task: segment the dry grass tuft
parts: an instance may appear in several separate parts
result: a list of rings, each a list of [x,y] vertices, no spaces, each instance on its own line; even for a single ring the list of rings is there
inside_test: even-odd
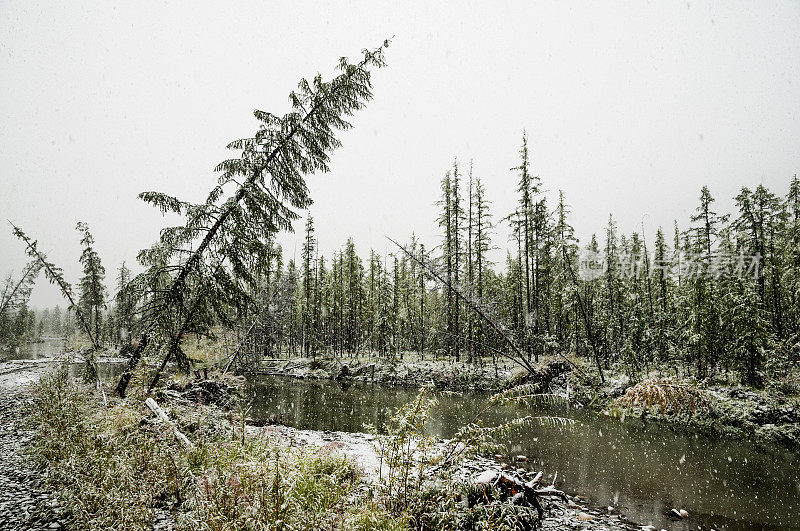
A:
[[[691,416],[709,409],[709,401],[705,394],[699,389],[693,386],[678,382],[670,378],[653,378],[641,382],[629,388],[624,396],[620,397],[617,401],[618,405],[623,407],[638,408],[646,411],[654,409],[663,415],[675,416],[682,415]]]

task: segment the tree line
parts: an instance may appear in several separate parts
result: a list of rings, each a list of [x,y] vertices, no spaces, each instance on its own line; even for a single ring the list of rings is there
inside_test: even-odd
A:
[[[99,345],[110,344],[119,347],[126,338],[132,316],[131,308],[121,296],[124,292],[124,287],[130,280],[132,274],[123,261],[118,271],[116,290],[119,295],[110,300],[105,283],[105,268],[94,245],[95,241],[86,223],[78,222],[76,229],[79,233],[82,250],[79,260],[82,267],[82,275],[79,279],[77,299],[64,309],[57,305],[53,308],[35,309],[29,305],[33,283],[44,267],[37,261],[33,261],[26,266],[19,277],[9,274],[5,277],[0,297],[0,345],[15,346],[46,337],[66,337],[82,332],[81,319],[85,319],[88,329]],[[65,283],[62,289],[69,285]]]
[[[761,185],[743,188],[735,198],[737,212],[717,214],[710,189],[701,187],[696,214],[666,230],[660,227],[652,238],[639,231],[623,234],[611,215],[605,227],[581,246],[569,221],[571,212],[562,191],[554,205],[548,204],[541,180],[531,172],[527,138],[523,136],[517,175],[518,204],[514,211],[492,214],[480,177],[456,163],[442,177],[439,221],[442,242],[429,250],[413,234],[404,252],[358,256],[352,237],[328,259],[319,254],[312,216],[307,217],[301,260],[284,263],[280,247],[271,239],[263,261],[252,264],[258,281],[255,293],[263,303],[238,326],[254,359],[265,356],[367,353],[396,358],[410,351],[438,358],[478,363],[507,348],[505,339],[468,306],[476,303],[534,362],[544,355],[571,353],[590,359],[600,377],[617,363],[635,377],[657,366],[702,379],[719,371],[738,371],[748,383],[760,384],[766,370],[782,370],[795,364],[800,357],[798,335],[800,313],[800,183],[795,175],[784,194],[778,195]],[[489,257],[496,219],[512,228],[504,264],[491,264]],[[433,272],[413,258],[432,264]],[[434,279],[435,270],[445,282]]]
[[[97,347],[108,341],[123,345],[132,360],[117,389],[123,396],[130,376],[145,352],[162,356],[150,388],[172,360],[184,371],[194,362],[182,348],[187,336],[233,332],[238,341],[230,361],[257,363],[266,356],[371,355],[394,358],[410,353],[479,365],[508,356],[527,369],[544,355],[577,356],[590,360],[600,379],[615,365],[637,377],[655,367],[703,378],[728,370],[739,372],[746,381],[758,385],[768,371],[785,370],[797,363],[800,264],[800,185],[796,176],[785,191],[775,193],[762,186],[740,189],[734,213],[717,214],[710,190],[703,186],[695,215],[651,236],[643,232],[621,233],[611,215],[605,227],[582,244],[576,239],[565,194],[559,192],[557,202],[549,203],[541,179],[532,171],[527,136],[523,135],[514,177],[518,200],[513,212],[492,212],[480,175],[456,161],[443,174],[438,202],[441,241],[427,246],[413,235],[393,253],[359,255],[351,237],[328,259],[320,254],[312,216],[306,218],[301,258],[285,261],[275,235],[291,226],[312,203],[304,178],[311,173],[328,171],[329,153],[340,144],[334,132],[351,127],[346,119],[371,99],[371,70],[383,66],[385,44],[374,50],[365,50],[358,64],[340,59],[338,75],[325,82],[319,74],[290,93],[291,112],[281,116],[258,110],[253,113],[260,125],[253,135],[228,144],[237,155],[217,165],[219,180],[202,203],[190,203],[159,192],[143,192],[140,197],[163,211],[178,214],[184,223],[163,229],[157,242],[137,255],[142,271],[134,276],[124,265],[119,271],[115,296],[107,297],[104,271],[87,226],[80,224],[83,274],[77,295],[56,266],[19,227],[13,228],[32,260],[21,279],[10,279],[2,299],[7,318],[20,312],[32,280],[40,271],[60,289],[74,315],[75,326]],[[507,223],[513,236],[506,242],[495,241],[495,226]],[[503,264],[491,263],[492,249],[505,248]]]

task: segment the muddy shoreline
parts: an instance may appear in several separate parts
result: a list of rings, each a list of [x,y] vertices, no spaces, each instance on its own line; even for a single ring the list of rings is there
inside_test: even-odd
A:
[[[371,434],[334,431],[304,430],[281,425],[255,426],[247,425],[247,431],[250,436],[265,434],[282,437],[300,446],[314,446],[325,451],[335,451],[343,453],[362,470],[366,482],[377,481],[381,464],[380,458],[372,444],[376,437]],[[642,529],[639,525],[632,522],[612,507],[603,508],[591,506],[583,496],[565,493],[565,499],[553,498],[539,499],[546,512],[540,528],[544,530],[576,529],[616,531]],[[506,464],[490,458],[477,458],[465,464],[459,475],[462,481],[473,481],[482,473],[489,471],[506,471],[527,479],[534,477],[535,473],[521,469],[514,469]]]
[[[424,385],[434,384],[435,388],[453,390],[499,390],[508,387],[513,371],[508,366],[498,367],[497,373],[491,365],[482,367],[463,362],[447,362],[432,360],[404,360],[390,361],[378,359],[352,358],[317,358],[270,359],[265,361],[258,369],[241,373],[250,376],[281,376],[302,379],[315,379],[384,384],[418,388]]]

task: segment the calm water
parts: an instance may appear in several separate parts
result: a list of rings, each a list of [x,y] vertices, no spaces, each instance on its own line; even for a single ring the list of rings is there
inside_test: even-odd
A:
[[[51,357],[60,352],[65,344],[64,340],[59,338],[49,338],[37,343],[27,343],[4,352],[0,358],[5,358],[11,360],[31,360]]]
[[[509,455],[524,454],[530,459],[526,467],[544,470],[549,479],[558,471],[558,486],[572,493],[582,494],[599,506],[613,505],[635,522],[668,529],[724,529],[739,530],[772,529],[800,529],[800,455],[776,448],[765,449],[740,441],[685,434],[651,423],[645,424],[637,419],[622,421],[580,410],[544,406],[531,409],[510,406],[494,409],[486,417],[488,423],[499,423],[524,414],[568,416],[578,422],[571,428],[531,427],[505,441]],[[389,412],[412,399],[416,391],[397,387],[265,377],[250,381],[251,417],[263,422],[277,422],[304,429],[363,431],[365,424],[379,425],[387,420]],[[471,420],[482,406],[486,395],[481,393],[466,393],[462,395],[442,397],[431,419],[430,433],[448,438],[465,422]],[[673,523],[665,514],[673,507],[688,509],[691,518]]]
[[[38,343],[28,343],[23,345],[18,348],[5,352],[0,358],[5,358],[9,360],[33,360],[51,358],[60,353],[63,349],[65,341],[59,338],[48,338]],[[124,370],[126,363],[118,361],[102,362],[98,363],[98,372],[101,379],[112,379],[120,376]],[[81,376],[84,366],[83,362],[77,361],[70,364],[70,374],[75,377]],[[81,360],[80,355],[74,359]]]

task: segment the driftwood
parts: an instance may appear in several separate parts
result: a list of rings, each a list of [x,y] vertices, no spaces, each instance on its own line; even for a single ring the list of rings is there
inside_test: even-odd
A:
[[[541,518],[543,514],[543,509],[539,501],[539,497],[557,497],[567,501],[566,493],[555,488],[554,484],[542,488],[538,488],[544,473],[539,471],[532,480],[526,482],[521,478],[513,474],[497,470],[489,469],[477,476],[474,482],[478,487],[489,487],[499,490],[502,495],[512,497],[513,502],[518,505],[527,505],[535,508]],[[488,494],[484,488],[483,494],[486,498]]]
[[[539,484],[540,483],[543,476],[543,471],[539,471],[536,475],[530,482],[531,483],[535,486]]]
[[[163,422],[172,429],[175,437],[186,449],[193,450],[195,447],[191,441],[189,441],[187,437],[181,433],[177,426],[172,422],[164,411],[155,401],[152,397],[148,397],[145,402],[148,408]]]

